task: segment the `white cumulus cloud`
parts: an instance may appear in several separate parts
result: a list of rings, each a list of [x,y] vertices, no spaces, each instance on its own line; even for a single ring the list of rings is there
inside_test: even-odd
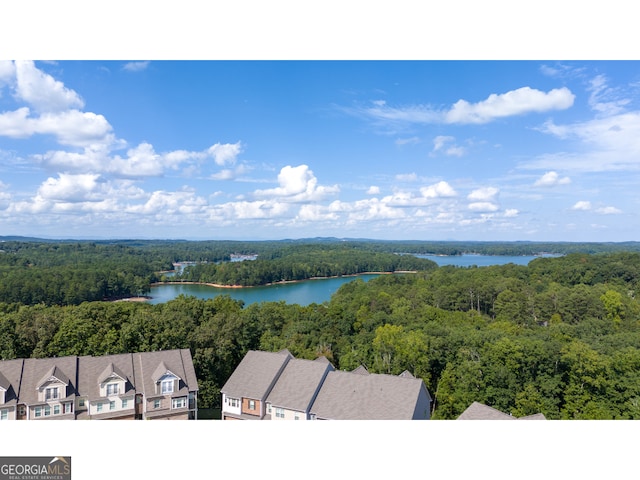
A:
[[[563,185],[571,183],[570,177],[560,177],[558,173],[554,171],[547,172],[534,183],[534,186],[539,187],[549,187],[559,185]]]
[[[573,106],[575,95],[565,87],[544,92],[527,86],[501,94],[491,94],[487,99],[477,103],[471,103],[462,99],[455,103],[445,116],[446,123],[477,124],[487,123],[499,118],[520,115],[533,112],[539,113],[554,110],[563,110]]]
[[[587,201],[578,201],[572,206],[572,210],[576,210],[585,211],[591,210],[592,207],[591,202]]]
[[[55,79],[51,76],[40,70],[36,67],[33,61],[15,61],[16,85],[16,96],[34,107],[37,111],[44,112],[56,112],[74,108],[80,108],[84,107],[84,102],[80,96],[74,91],[65,87],[63,83]]]
[[[445,181],[440,181],[440,182],[421,188],[420,191],[423,197],[430,198],[453,197],[457,195],[456,191]]]
[[[278,182],[280,186],[272,189],[256,190],[253,194],[258,197],[278,197],[281,201],[292,202],[303,202],[319,200],[324,198],[329,195],[340,192],[338,185],[330,186],[326,186],[318,185],[318,180],[308,166],[303,164],[295,167],[290,166],[286,166],[282,168],[278,176]]]

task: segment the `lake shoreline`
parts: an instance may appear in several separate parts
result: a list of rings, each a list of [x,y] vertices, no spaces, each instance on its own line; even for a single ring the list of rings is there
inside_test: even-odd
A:
[[[342,275],[318,277],[311,277],[306,279],[294,280],[285,280],[277,282],[273,282],[261,285],[252,285],[248,286],[238,285],[228,285],[204,282],[182,281],[175,281],[157,282],[150,284],[150,286],[171,285],[179,285],[183,284],[188,285],[203,285],[218,288],[238,289],[262,287],[269,286],[286,284],[297,283],[313,280],[323,280],[336,278],[355,277],[366,275],[384,275],[417,273],[417,271],[395,271],[393,272],[363,272],[355,274]]]

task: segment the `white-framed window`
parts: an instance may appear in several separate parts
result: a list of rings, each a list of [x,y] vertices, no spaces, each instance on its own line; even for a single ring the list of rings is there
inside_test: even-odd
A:
[[[79,407],[84,407],[85,405],[85,400],[84,398],[80,398],[78,403]]]
[[[106,390],[107,396],[111,396],[118,395],[118,384],[116,383],[111,383],[106,385]]]
[[[239,399],[233,398],[228,398],[228,402],[231,407],[237,408],[239,405]]]
[[[156,399],[158,400],[154,400],[153,407],[155,409],[156,409],[160,408],[161,404],[160,400]]]
[[[181,408],[185,408],[186,406],[186,397],[178,397],[180,398],[176,398],[172,399],[172,408],[174,409]]]
[[[249,410],[255,410],[255,401],[253,400],[249,400],[248,405],[249,403]]]
[[[294,420],[300,420],[299,414],[296,412],[294,416]]]
[[[50,416],[51,414],[51,407],[48,405],[44,407],[44,416]]]
[[[268,404],[267,407],[267,413],[271,414],[272,410],[272,408],[271,404]]]
[[[42,407],[38,406],[36,407],[35,408],[35,417],[41,417],[42,415]]]
[[[161,383],[161,392],[162,394],[173,393],[174,387],[174,381],[173,379],[169,379],[167,380],[163,380]]]
[[[103,407],[103,406],[102,402],[100,402],[96,404],[96,406],[97,412],[101,412]]]
[[[73,403],[71,402],[67,402],[63,403],[63,414],[67,414],[72,413],[73,409]]]
[[[0,409],[0,420],[8,420],[8,409]]]
[[[122,399],[122,408],[125,409],[128,407],[128,399]]]
[[[26,407],[24,405],[20,405],[18,409],[18,412],[20,416],[25,416],[26,414]]]
[[[115,410],[115,401],[110,401],[109,404],[109,410]]]
[[[276,415],[275,413],[276,418],[283,418],[285,417],[284,413],[284,409],[282,408],[276,408]]]
[[[60,406],[59,404],[55,404],[53,408],[53,414],[55,415],[59,415],[60,413]]]
[[[52,400],[58,399],[59,397],[58,391],[58,387],[49,387],[45,389],[45,398],[47,401]]]

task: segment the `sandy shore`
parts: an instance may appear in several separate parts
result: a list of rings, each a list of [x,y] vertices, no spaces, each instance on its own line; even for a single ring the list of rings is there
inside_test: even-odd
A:
[[[215,284],[217,283],[198,282],[186,281],[182,282],[178,281],[158,282],[151,284],[151,286],[157,286],[171,284],[179,285],[183,284],[204,285],[219,288],[228,288],[232,289],[245,288],[252,288],[262,286],[279,285],[283,284],[296,283],[312,280],[319,280],[335,278],[352,277],[356,277],[364,275],[386,275],[397,274],[418,273],[415,271],[397,271],[393,272],[364,272],[356,274],[343,275],[339,276],[314,277],[298,280],[286,280],[259,285],[251,286],[233,285]]]

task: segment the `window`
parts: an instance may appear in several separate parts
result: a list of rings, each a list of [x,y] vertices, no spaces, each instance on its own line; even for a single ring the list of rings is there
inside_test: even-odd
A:
[[[230,398],[229,397],[228,402],[231,408],[232,407],[237,408],[239,405],[239,400],[234,398]]]
[[[115,410],[115,401],[110,401],[109,404],[109,410]]]
[[[51,407],[47,405],[47,406],[44,407],[44,416],[50,416],[51,414]]]
[[[122,408],[125,409],[128,407],[128,399],[122,399]]]
[[[267,407],[267,413],[271,414],[272,412],[271,404],[268,404]]]
[[[60,413],[60,406],[59,404],[55,404],[53,410],[54,415],[59,415]]]
[[[111,396],[119,394],[118,393],[118,384],[116,383],[110,383],[112,384],[107,384],[106,389],[107,396]]]
[[[172,408],[176,409],[177,408],[185,408],[186,406],[186,397],[179,397],[181,398],[176,398],[172,399]]]
[[[85,405],[85,400],[84,398],[80,398],[79,401],[79,407],[84,407]]]
[[[101,412],[103,407],[103,405],[100,401],[100,403],[97,403],[96,408],[97,406],[97,412]]]
[[[72,413],[73,409],[72,408],[73,403],[71,402],[66,402],[64,403],[63,404],[63,414],[65,414]]]
[[[163,380],[161,383],[161,393],[163,394],[172,393],[173,391],[173,386],[174,382],[172,378],[168,380]]]
[[[251,410],[255,410],[255,401],[253,400],[249,400],[249,409]]]
[[[26,407],[24,405],[20,405],[18,409],[18,412],[20,416],[25,416],[26,414]]]
[[[299,414],[297,413],[295,413],[294,420],[299,420],[300,418],[299,419]]]
[[[276,408],[276,418],[283,418],[285,417],[284,413],[284,409],[280,408]]]
[[[42,407],[38,407],[40,406],[36,407],[35,408],[35,417],[41,417],[42,415]]]
[[[0,420],[8,420],[8,409],[1,409],[0,412]]]
[[[160,407],[161,403],[160,400],[154,400],[153,407],[155,409],[161,408]]]
[[[45,398],[47,401],[57,399],[58,397],[58,387],[50,387],[45,389]]]

